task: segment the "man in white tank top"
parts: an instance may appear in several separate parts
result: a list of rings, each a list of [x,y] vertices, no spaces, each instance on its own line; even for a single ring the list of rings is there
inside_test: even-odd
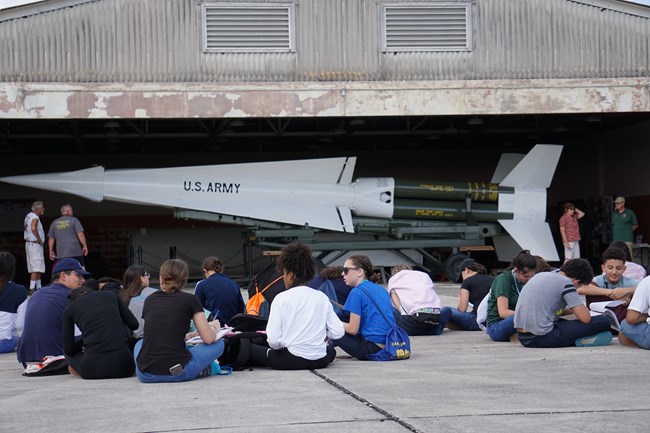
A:
[[[41,286],[41,274],[45,272],[45,266],[43,244],[45,237],[44,230],[40,218],[44,213],[45,209],[42,201],[35,201],[31,206],[32,211],[25,216],[24,225],[24,232],[27,266],[30,276],[30,291],[38,290]]]

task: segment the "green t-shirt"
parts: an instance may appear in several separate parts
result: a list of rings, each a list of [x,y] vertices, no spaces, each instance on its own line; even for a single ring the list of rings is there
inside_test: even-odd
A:
[[[519,294],[524,284],[516,282],[515,276],[513,271],[507,271],[497,276],[491,286],[490,298],[488,300],[488,310],[487,325],[503,320],[499,315],[496,301],[499,296],[505,296],[508,300],[508,308],[514,311],[519,297]]]
[[[615,210],[612,214],[612,224],[613,240],[623,241],[624,242],[634,242],[632,225],[639,225],[635,213],[631,210],[626,208],[622,214]]]

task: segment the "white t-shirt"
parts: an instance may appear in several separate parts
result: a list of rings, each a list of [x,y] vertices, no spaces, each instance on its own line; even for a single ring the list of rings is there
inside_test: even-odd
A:
[[[277,350],[287,348],[291,354],[309,360],[316,360],[326,356],[326,336],[330,339],[335,340],[343,337],[345,333],[343,325],[334,312],[331,302],[324,293],[306,286],[298,286],[282,292],[275,297],[271,306],[269,318],[266,330],[268,343],[270,347]]]
[[[639,284],[636,289],[628,307],[628,310],[631,309],[638,312],[642,314],[649,312],[650,308],[650,277],[645,277]],[[650,323],[650,317],[646,320],[649,325]]]

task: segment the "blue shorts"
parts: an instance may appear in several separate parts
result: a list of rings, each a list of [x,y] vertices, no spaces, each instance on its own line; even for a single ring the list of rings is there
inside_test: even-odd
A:
[[[650,325],[645,321],[641,323],[633,325],[628,324],[628,323],[625,319],[621,324],[621,331],[623,335],[627,337],[636,343],[640,347],[644,349],[650,350]]]

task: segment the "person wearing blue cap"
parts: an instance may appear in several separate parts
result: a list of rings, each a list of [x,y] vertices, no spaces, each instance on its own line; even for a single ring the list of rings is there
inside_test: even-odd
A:
[[[52,271],[52,283],[39,290],[31,297],[26,309],[24,329],[17,349],[17,358],[24,366],[28,363],[39,362],[44,357],[49,355],[56,356],[64,354],[62,331],[62,317],[63,311],[69,302],[69,296],[73,290],[79,289],[91,274],[84,270],[77,260],[70,258],[66,258],[56,262]]]

